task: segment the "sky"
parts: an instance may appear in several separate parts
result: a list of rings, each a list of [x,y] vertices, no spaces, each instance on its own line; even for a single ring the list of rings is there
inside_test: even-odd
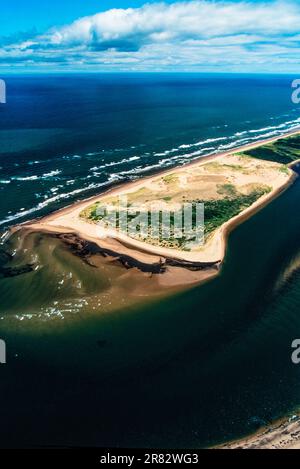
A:
[[[0,47],[0,72],[101,71],[175,71],[293,73],[300,72],[300,0],[203,0],[185,1],[129,0],[55,0],[46,3],[39,0],[11,0],[7,2],[2,1],[1,10]]]

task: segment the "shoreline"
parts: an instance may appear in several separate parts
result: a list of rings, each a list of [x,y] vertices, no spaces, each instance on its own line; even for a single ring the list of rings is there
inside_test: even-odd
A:
[[[235,440],[212,447],[209,449],[226,450],[233,449],[237,450],[246,449],[300,449],[300,416],[299,412],[295,412],[292,416],[279,419],[249,435]]]
[[[145,182],[150,182],[154,179],[171,174],[176,174],[184,169],[202,165],[210,161],[215,161],[246,150],[252,149],[292,136],[300,134],[300,128],[286,134],[239,147],[233,148],[226,152],[209,154],[184,165],[156,173],[150,176],[144,177],[136,181],[131,181],[113,187],[99,194],[70,205],[41,218],[25,222],[12,228],[13,232],[22,228],[28,228],[35,231],[54,233],[71,233],[84,240],[97,244],[101,249],[109,251],[115,257],[131,258],[137,263],[146,264],[155,268],[159,264],[166,267],[163,276],[172,266],[186,270],[202,271],[201,282],[207,278],[211,278],[219,273],[221,265],[225,256],[228,236],[233,229],[265,206],[289,187],[298,176],[296,172],[292,171],[285,183],[273,188],[272,191],[262,196],[254,203],[224,223],[216,230],[203,251],[192,251],[186,252],[174,249],[151,245],[131,238],[121,233],[115,232],[113,236],[99,237],[96,224],[78,218],[81,211],[88,207],[94,202],[106,197],[118,195],[135,191],[144,186]],[[183,283],[199,283],[199,281],[181,278]],[[291,170],[298,160],[287,165]]]
[[[182,287],[186,288],[198,285],[210,280],[218,275],[225,255],[229,234],[238,226],[260,210],[290,187],[298,176],[297,172],[292,172],[284,185],[274,189],[270,193],[266,194],[250,206],[223,224],[219,229],[220,245],[222,249],[221,257],[208,262],[190,261],[181,257],[163,255],[153,251],[148,245],[139,246],[135,240],[129,242],[121,238],[98,239],[78,229],[78,225],[72,226],[55,225],[56,220],[68,215],[77,216],[85,208],[101,198],[121,193],[129,189],[133,190],[144,184],[145,181],[182,170],[182,166],[159,172],[140,179],[115,186],[99,194],[75,203],[59,210],[42,218],[25,222],[12,228],[12,232],[24,229],[31,231],[54,234],[72,234],[76,237],[98,245],[104,252],[129,264],[129,268],[137,267],[141,264],[147,268],[160,279],[161,285],[170,289]],[[300,448],[300,416],[296,415],[291,418],[287,417],[265,426],[252,434],[214,447],[217,449],[233,449]],[[264,140],[240,147],[233,148],[224,153],[207,155],[185,165],[184,167],[191,167],[239,152],[259,147],[265,144],[274,142],[300,133],[300,129],[271,139]],[[291,169],[299,163],[300,159],[286,165]],[[88,226],[92,224],[81,221]]]
[[[144,176],[139,179],[132,181],[117,183],[113,183],[112,186],[100,193],[72,203],[47,215],[39,217],[36,217],[30,220],[12,226],[12,228],[31,224],[43,220],[51,219],[55,215],[62,213],[68,213],[73,208],[84,205],[88,202],[92,203],[103,197],[109,195],[113,195],[119,192],[122,187],[122,193],[127,187],[132,189],[142,184],[142,181],[148,181],[156,177],[164,176],[169,174],[178,172],[183,168],[189,168],[197,165],[203,162],[208,162],[219,157],[225,157],[231,154],[256,148],[260,146],[293,136],[300,134],[300,125],[297,129],[278,136],[257,141],[253,143],[235,147],[224,152],[218,153],[209,153],[183,165],[174,167],[169,169],[165,169],[154,173],[148,176]],[[290,167],[297,164],[298,160],[288,165]]]

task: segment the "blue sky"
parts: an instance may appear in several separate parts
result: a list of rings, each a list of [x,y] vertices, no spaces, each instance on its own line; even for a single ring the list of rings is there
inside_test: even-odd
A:
[[[223,0],[166,1],[162,2],[137,0],[53,0],[47,3],[36,0],[12,0],[1,5],[0,57],[0,71],[8,72],[29,71],[138,71],[273,72],[294,73],[300,71],[300,2],[296,0]]]
[[[113,8],[120,8],[139,7],[146,3],[155,3],[155,0],[53,0],[49,1],[35,0],[9,0],[1,5],[1,36],[10,35],[22,31],[30,31],[34,29],[42,32],[55,25],[57,26],[69,23],[81,17],[90,15]],[[165,3],[171,3],[170,0]]]

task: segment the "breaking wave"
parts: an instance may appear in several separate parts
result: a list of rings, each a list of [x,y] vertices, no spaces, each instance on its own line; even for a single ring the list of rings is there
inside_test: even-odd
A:
[[[259,128],[238,131],[228,136],[224,135],[208,138],[187,143],[181,143],[176,147],[159,151],[150,150],[144,145],[132,146],[126,149],[114,149],[115,154],[124,151],[126,157],[112,161],[105,161],[105,157],[110,160],[112,151],[101,150],[83,154],[66,155],[49,160],[35,160],[27,163],[35,167],[39,164],[45,163],[45,161],[56,162],[56,168],[42,174],[7,176],[0,179],[0,185],[8,185],[14,181],[34,184],[40,180],[46,181],[51,179],[61,181],[55,188],[45,188],[45,193],[36,193],[35,197],[45,199],[29,209],[23,208],[13,214],[9,213],[7,217],[0,221],[0,226],[10,224],[20,219],[31,216],[48,207],[56,208],[58,201],[71,199],[72,197],[106,187],[113,183],[137,178],[146,173],[188,163],[194,160],[213,153],[220,153],[261,140],[282,135],[300,127],[300,118],[292,119],[273,125],[279,117],[271,117],[272,125]],[[65,177],[61,176],[62,170],[58,169],[58,160],[79,160],[75,167],[82,173],[77,178],[71,165],[72,174],[67,174]],[[85,169],[81,165],[85,158],[89,161],[94,160],[96,164]],[[145,146],[145,152],[137,155],[136,150]],[[66,190],[75,184],[84,186],[75,188],[71,191]],[[118,171],[113,169],[122,166],[126,166]],[[130,151],[136,152],[130,156]],[[6,186],[8,191],[10,186]]]

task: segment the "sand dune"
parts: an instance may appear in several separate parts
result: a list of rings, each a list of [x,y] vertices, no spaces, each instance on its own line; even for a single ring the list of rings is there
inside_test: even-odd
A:
[[[290,170],[286,172],[278,171],[278,163],[249,158],[245,162],[238,161],[239,157],[237,154],[248,149],[256,148],[266,143],[273,142],[286,137],[286,135],[276,138],[232,150],[219,155],[210,155],[183,167],[177,168],[134,182],[128,183],[112,189],[107,192],[75,204],[41,219],[24,224],[34,230],[57,232],[72,232],[83,238],[94,242],[104,248],[110,249],[120,255],[129,255],[141,262],[152,264],[170,259],[186,266],[192,265],[200,267],[217,267],[224,258],[226,246],[226,238],[230,230],[266,204],[292,183],[297,174]],[[216,176],[232,182],[240,190],[252,183],[267,184],[271,190],[262,196],[254,203],[216,229],[203,246],[191,251],[187,251],[154,245],[135,239],[117,231],[109,231],[107,236],[99,235],[99,228],[97,224],[83,218],[79,215],[94,203],[100,201],[120,195],[130,195],[146,188],[150,193],[155,192],[161,179],[169,175],[178,177],[179,185],[182,192],[192,184],[191,177],[198,177],[197,184],[201,189],[205,171],[210,161],[218,165],[215,173],[210,170],[209,176],[214,176],[217,182]],[[206,186],[199,192],[203,199],[209,193],[211,198],[211,186],[207,185],[206,178]],[[242,170],[234,172],[232,168],[238,163]]]

